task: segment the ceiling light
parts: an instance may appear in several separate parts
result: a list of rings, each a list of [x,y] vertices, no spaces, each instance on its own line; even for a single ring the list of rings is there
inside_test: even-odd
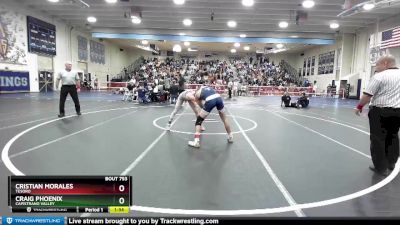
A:
[[[231,53],[236,53],[237,52],[236,49],[231,49]]]
[[[302,6],[305,8],[310,8],[314,7],[315,3],[313,0],[305,0],[304,2],[303,0]]]
[[[199,50],[195,49],[188,48],[188,51],[191,52],[197,52]]]
[[[237,26],[237,23],[234,21],[228,21],[227,23],[228,27],[229,27],[233,28]]]
[[[59,2],[59,0],[47,0],[50,2],[55,3]]]
[[[96,17],[90,16],[91,17],[87,17],[87,21],[91,23],[95,23],[97,21]]]
[[[277,49],[272,51],[272,53],[276,54],[277,53],[286,51],[288,49],[281,48],[283,49]]]
[[[184,42],[185,47],[186,46],[190,46],[190,42],[186,42],[188,41]]]
[[[116,3],[118,1],[116,0],[104,0],[108,3]]]
[[[367,11],[372,10],[374,7],[375,9],[375,4],[371,3],[367,3],[363,5],[363,9]]]
[[[183,22],[184,25],[187,26],[191,26],[192,24],[192,20],[188,19],[184,19]]]
[[[254,5],[254,0],[242,0],[242,4],[247,7],[249,7]]]
[[[289,37],[293,38],[298,38],[300,36],[294,35]]]
[[[248,36],[245,34],[240,34],[241,39],[242,38],[246,38]]]
[[[330,26],[331,29],[335,29],[339,28],[339,24],[337,23],[331,23]]]
[[[279,24],[279,27],[282,28],[287,28],[289,24],[287,24],[289,23],[285,21],[281,21]]]
[[[234,47],[239,48],[240,47],[240,43],[234,43]]]
[[[251,50],[250,49],[250,46],[244,46],[244,50],[247,51]]]
[[[150,46],[137,45],[134,47],[136,47],[143,50],[151,52],[158,53],[156,50],[150,48]]]
[[[150,44],[149,43],[147,40],[143,40],[142,39],[141,44],[146,45]]]
[[[179,44],[175,44],[173,47],[173,51],[176,52],[181,52],[182,50],[181,46]]]
[[[140,24],[141,22],[141,18],[137,17],[132,17],[132,23],[136,24]]]
[[[187,34],[183,33],[179,33],[180,36],[185,36]]]
[[[174,0],[173,2],[177,5],[183,5],[185,2],[185,0]]]
[[[283,46],[283,44],[280,44],[280,43],[275,46],[278,48],[282,48]]]

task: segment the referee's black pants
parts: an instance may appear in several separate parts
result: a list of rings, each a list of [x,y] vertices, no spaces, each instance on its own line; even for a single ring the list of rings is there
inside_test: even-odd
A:
[[[65,114],[65,103],[68,93],[71,96],[74,102],[76,111],[78,114],[80,111],[80,105],[79,101],[78,96],[76,85],[62,85],[60,95],[59,110],[60,114]]]
[[[387,108],[371,107],[368,114],[370,127],[370,139],[371,143],[370,148],[372,160],[375,167],[378,171],[384,171],[389,168],[393,168],[397,161],[399,156],[399,139],[398,135],[400,124],[400,108]]]

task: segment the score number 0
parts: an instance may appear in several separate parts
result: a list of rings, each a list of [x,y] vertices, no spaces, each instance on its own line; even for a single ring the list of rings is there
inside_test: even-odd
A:
[[[125,198],[124,197],[120,197],[119,200],[119,204],[123,205],[125,202]],[[125,186],[123,185],[119,185],[118,191],[119,189],[120,192],[124,192],[125,190]]]

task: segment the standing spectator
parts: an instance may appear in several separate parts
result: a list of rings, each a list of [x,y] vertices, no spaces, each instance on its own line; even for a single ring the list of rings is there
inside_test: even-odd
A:
[[[369,168],[380,175],[386,176],[390,173],[389,170],[393,170],[398,159],[399,155],[399,139],[398,135],[400,124],[400,71],[396,66],[395,58],[392,56],[383,56],[376,63],[376,73],[371,79],[359,103],[356,108],[355,112],[358,116],[362,112],[363,106],[370,103],[370,109],[368,114],[370,127],[370,148],[373,165]]]
[[[128,71],[126,67],[124,67],[124,75],[127,76],[128,75]]]
[[[184,86],[185,84],[185,80],[183,76],[180,72],[178,72],[179,82],[178,80],[179,84],[179,94],[185,90]]]
[[[238,95],[238,80],[235,79],[233,83],[233,95],[236,96]]]
[[[170,89],[171,80],[169,75],[168,74],[165,78],[164,83],[165,91],[167,91],[167,93]]]
[[[158,96],[159,90],[158,85],[153,84],[152,86],[151,97],[151,101],[153,102],[157,102],[158,100]]]
[[[232,94],[233,84],[232,80],[230,79],[228,83],[228,91],[229,99],[233,98],[232,97]]]
[[[134,77],[132,77],[129,82],[128,81],[127,87],[129,91],[133,91],[133,90],[136,85],[136,81]]]
[[[317,83],[316,85],[317,81],[314,81],[313,85],[312,89],[313,87],[313,92],[315,97],[317,94]]]
[[[59,113],[58,117],[61,118],[65,116],[65,103],[67,95],[70,94],[74,102],[77,115],[81,115],[80,109],[80,105],[77,90],[77,88],[80,88],[80,79],[77,72],[72,71],[72,63],[70,62],[66,62],[65,65],[65,70],[62,71],[58,74],[56,82],[56,90],[58,90],[59,84],[61,80],[62,85],[60,95],[59,109]]]
[[[242,87],[242,83],[240,82],[238,82],[237,89],[238,96],[241,96],[242,94],[242,89],[241,91]]]
[[[174,80],[170,88],[170,100],[171,104],[175,104],[178,96],[179,94],[179,87],[176,83]]]
[[[95,91],[96,90],[98,90],[98,79],[95,75],[94,84]]]

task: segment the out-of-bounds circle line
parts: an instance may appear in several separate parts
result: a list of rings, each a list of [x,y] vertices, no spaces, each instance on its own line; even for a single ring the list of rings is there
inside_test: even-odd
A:
[[[276,113],[280,113],[285,114],[298,116],[312,119],[316,119],[321,121],[330,123],[338,125],[352,129],[360,132],[367,135],[370,135],[370,133],[366,131],[355,127],[350,125],[335,121],[318,117],[306,115],[299,114],[297,113],[283,112],[271,110],[263,109],[259,109],[262,111],[264,111]]]
[[[165,214],[190,215],[202,215],[225,216],[255,215],[287,212],[305,209],[327,206],[330,205],[340,203],[358,198],[364,196],[373,192],[383,187],[392,181],[399,174],[400,170],[400,161],[398,161],[394,169],[391,174],[381,181],[369,187],[353,193],[335,198],[314,202],[292,205],[294,206],[288,206],[272,208],[256,209],[234,210],[214,210],[190,209],[192,210],[184,209],[162,208],[135,205],[131,207],[131,210],[136,211]],[[370,134],[365,131],[351,126],[346,124],[317,117],[304,116],[305,117],[317,119],[321,121],[328,122],[355,130],[365,134]],[[262,111],[275,112],[279,111],[268,110],[261,108],[256,109]],[[289,113],[285,113],[300,116],[304,115],[299,114]]]
[[[323,117],[312,116],[295,113],[281,111],[273,110],[265,109],[267,108],[258,107],[250,109],[247,107],[236,107],[245,110],[254,110],[265,111],[275,113],[280,113],[285,114],[298,116],[307,118],[314,119],[338,125],[351,129],[355,130],[367,135],[371,135],[370,134],[369,132],[359,128],[343,123],[339,121],[334,121],[329,119],[321,118]]]
[[[58,118],[41,123],[27,129],[19,133],[7,142],[3,149],[1,153],[1,158],[6,167],[15,175],[22,176],[26,175],[17,168],[15,166],[12,162],[9,157],[9,152],[10,148],[15,141],[25,134],[35,129],[48,124],[61,120],[68,118],[76,117],[76,115],[70,115],[72,116],[67,116],[62,118]],[[125,107],[121,108],[117,108],[101,110],[89,112],[82,113],[82,115],[93,114],[103,112],[115,111],[120,110],[121,110],[135,109],[139,107]]]
[[[239,210],[195,210],[179,209],[161,208],[153,207],[139,206],[135,205],[131,207],[131,210],[136,211],[166,214],[196,215],[228,216],[251,215],[256,215],[288,212],[305,209],[320,207],[336,204],[355,199],[363,196],[373,192],[383,187],[392,181],[399,174],[400,170],[400,161],[398,161],[394,169],[391,174],[381,181],[372,186],[354,193],[331,199],[320,201],[308,203],[298,204],[292,206],[288,206],[272,208],[257,209]]]
[[[254,125],[253,126],[243,131],[246,132],[256,129],[258,126],[258,125],[255,121],[244,117],[238,116],[234,116],[234,117],[249,121],[250,122]],[[168,118],[170,116],[168,115],[164,116],[159,117],[154,120],[153,121],[153,125],[158,128],[162,130],[167,130],[166,128],[161,126],[157,124],[158,121],[164,118]],[[196,134],[193,132],[179,131],[179,130],[170,129],[169,132],[184,134]],[[201,134],[204,135],[226,135],[226,133],[211,133],[205,132]],[[176,114],[179,115],[194,115],[191,113],[184,113],[182,114]],[[232,134],[237,134],[242,132],[240,131],[234,131],[236,132],[232,132]],[[232,117],[231,115],[227,115],[228,117]],[[217,115],[215,114],[214,114],[212,115]]]
[[[320,207],[326,206],[343,202],[358,198],[373,192],[383,187],[392,181],[400,173],[400,162],[399,160],[391,174],[381,181],[365,189],[350,194],[335,198],[309,203],[298,204],[291,206],[286,206],[271,208],[254,209],[234,210],[221,210],[183,209],[163,208],[133,205],[130,210],[137,211],[164,214],[187,215],[202,215],[229,216],[252,215],[258,215],[265,214],[289,212],[304,209]],[[15,175],[19,175],[23,176],[26,175],[13,165],[9,157],[9,151],[12,144],[23,135],[37,128],[56,121],[67,118],[74,117],[73,115],[59,119],[55,119],[36,125],[21,132],[8,141],[2,150],[1,157],[6,167]],[[119,108],[95,111],[82,114],[92,114],[102,112],[138,108],[136,107],[127,107],[125,108]],[[241,118],[236,116],[234,117]]]

